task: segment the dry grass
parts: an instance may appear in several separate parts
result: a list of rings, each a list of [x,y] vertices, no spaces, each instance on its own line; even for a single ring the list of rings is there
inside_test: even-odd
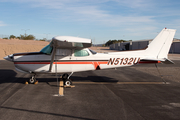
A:
[[[49,44],[49,42],[42,41],[26,40],[10,40],[0,39],[0,60],[3,60],[3,56],[4,57],[8,55],[15,53],[30,52],[35,52],[39,51],[45,46]]]
[[[3,60],[3,56],[4,57],[8,55],[16,53],[31,52],[35,52],[39,51],[45,46],[49,44],[49,42],[43,41],[26,40],[17,40],[13,39],[13,40],[0,39],[0,60]],[[89,48],[98,52],[113,52],[111,51],[112,50],[108,51],[109,47],[91,47]]]

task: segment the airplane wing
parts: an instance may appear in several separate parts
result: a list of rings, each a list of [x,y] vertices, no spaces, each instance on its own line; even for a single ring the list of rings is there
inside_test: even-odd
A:
[[[56,36],[58,37],[53,37],[52,39],[51,46],[55,47],[56,48],[63,48],[70,49],[77,48],[81,49],[89,47],[91,47],[91,39],[82,38],[78,37],[64,36]]]

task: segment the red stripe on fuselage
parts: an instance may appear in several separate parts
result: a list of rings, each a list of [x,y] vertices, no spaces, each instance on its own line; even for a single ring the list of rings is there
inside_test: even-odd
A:
[[[96,70],[100,70],[100,67],[98,62],[93,62],[94,67]]]
[[[107,61],[96,61],[98,62],[94,61],[80,61],[66,62],[61,62],[57,61],[59,62],[53,62],[53,64],[92,64],[96,66],[96,68],[98,63],[98,65],[102,64],[106,64],[109,62]],[[50,64],[50,62],[14,62],[14,64]],[[97,64],[94,64],[95,63]]]
[[[100,66],[98,65],[103,64],[107,64],[108,62],[109,61],[104,62],[106,61],[75,61],[71,62],[53,62],[53,64],[92,64],[94,66],[95,70],[99,70],[100,68]],[[14,62],[14,64],[50,64],[50,62]]]

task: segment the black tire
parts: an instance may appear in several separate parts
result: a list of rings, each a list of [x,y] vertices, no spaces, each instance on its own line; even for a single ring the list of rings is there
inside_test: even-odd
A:
[[[65,80],[67,79],[69,75],[66,73],[62,75],[62,79]]]
[[[30,78],[28,82],[30,84],[34,84],[36,81],[36,79],[34,78]]]
[[[70,79],[66,79],[65,81],[64,79],[64,85],[67,86],[71,86],[72,85],[72,81]]]

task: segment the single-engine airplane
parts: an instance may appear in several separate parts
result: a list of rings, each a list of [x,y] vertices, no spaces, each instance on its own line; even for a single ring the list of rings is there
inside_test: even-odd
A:
[[[68,78],[75,72],[104,69],[122,67],[126,67],[142,63],[162,63],[169,64],[174,63],[168,59],[168,53],[173,39],[175,34],[176,30],[172,29],[167,29],[165,28],[159,33],[153,41],[149,44],[147,48],[143,50],[129,51],[125,51],[105,53],[97,53],[87,47],[91,47],[91,39],[87,39],[83,38],[66,36],[59,36],[52,38],[50,44],[45,47],[39,52],[21,53],[17,53],[9,55],[3,58],[9,61],[14,62],[15,69],[20,72],[31,74],[33,76],[27,81],[30,83],[36,83],[36,74],[61,74],[64,81],[64,84],[68,86],[72,84],[72,81]]]

